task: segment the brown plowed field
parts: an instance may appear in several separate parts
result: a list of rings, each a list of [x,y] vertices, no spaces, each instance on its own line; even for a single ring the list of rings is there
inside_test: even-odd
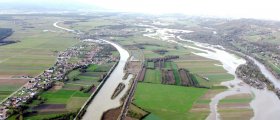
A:
[[[162,77],[163,75],[162,83],[165,84],[176,84],[176,81],[172,70],[163,70],[162,73],[163,73]]]

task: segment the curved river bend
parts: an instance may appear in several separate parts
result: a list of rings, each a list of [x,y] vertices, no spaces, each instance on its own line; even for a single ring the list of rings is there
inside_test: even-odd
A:
[[[87,110],[82,119],[85,120],[100,120],[104,112],[105,112],[111,109],[121,106],[121,99],[129,89],[129,86],[132,75],[129,75],[127,79],[123,81],[124,72],[124,68],[127,61],[130,55],[129,55],[128,51],[124,49],[119,45],[110,41],[102,40],[103,41],[109,44],[110,44],[116,48],[120,54],[120,59],[118,64],[115,68],[102,87],[95,97],[93,99],[87,109]],[[125,87],[122,91],[116,98],[112,99],[111,98],[112,95],[119,84],[120,83],[124,83]],[[57,25],[58,22],[57,22],[52,25],[55,27],[65,30],[69,32],[73,32],[75,30],[68,29]]]
[[[220,83],[222,85],[227,86],[229,89],[216,95],[216,96],[212,98],[210,104],[209,103],[210,109],[210,115],[205,119],[210,120],[219,120],[220,118],[218,111],[217,104],[218,106],[219,101],[228,96],[245,93],[253,94],[251,95],[255,98],[249,103],[254,112],[253,120],[279,120],[280,116],[279,112],[280,110],[280,101],[276,95],[276,94],[270,91],[266,90],[259,90],[249,86],[242,81],[236,77],[235,72],[237,67],[242,64],[244,64],[247,62],[245,60],[237,57],[233,54],[227,52],[223,50],[222,46],[215,46],[207,44],[196,42],[189,40],[185,40],[174,34],[175,33],[185,33],[187,34],[193,31],[173,29],[159,28],[154,26],[146,25],[139,25],[142,26],[148,27],[146,30],[147,33],[143,36],[161,40],[167,42],[180,45],[184,47],[200,51],[202,52],[192,52],[195,54],[207,58],[219,61],[222,63],[222,67],[230,74],[234,75],[234,80],[229,81]],[[276,87],[280,87],[280,81],[275,78],[262,64],[255,60],[256,59],[251,58],[261,70],[261,71]],[[189,42],[196,46],[192,46],[179,42],[179,41]],[[235,87],[229,87],[233,85]]]
[[[119,51],[120,55],[120,60],[118,64],[114,70],[106,81],[103,86],[91,102],[87,109],[87,111],[83,117],[82,119],[85,120],[100,120],[104,112],[113,108],[115,108],[121,106],[121,99],[129,89],[129,85],[130,79],[133,77],[130,74],[126,81],[122,79],[124,75],[124,68],[128,58],[129,58],[129,52],[124,49],[117,44],[107,41],[104,40],[104,42],[106,42],[112,45]],[[112,100],[111,97],[117,87],[121,82],[125,84],[126,85],[124,89],[122,91],[116,98]]]

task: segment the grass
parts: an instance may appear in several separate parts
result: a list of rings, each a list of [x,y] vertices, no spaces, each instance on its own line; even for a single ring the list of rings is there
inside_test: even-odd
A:
[[[86,102],[87,98],[88,97],[72,97],[72,98],[68,100],[66,107],[67,110],[69,111],[73,111],[74,112],[78,109],[82,107],[82,105]]]
[[[13,91],[0,91],[0,101],[1,101],[11,94]]]
[[[195,88],[170,85],[155,84],[143,83],[138,83],[137,90],[136,90],[134,103],[138,106],[150,112],[161,119],[166,120],[174,119],[179,120],[188,119],[190,114],[189,111],[191,109],[194,102],[207,91],[207,89]]]
[[[177,85],[181,85],[181,83],[180,74],[179,74],[177,65],[173,62],[172,61],[171,65],[173,72],[176,82]]]
[[[88,72],[105,72],[110,70],[111,68],[115,63],[116,62],[113,62],[105,64],[101,65],[99,65],[93,64],[95,65],[90,65],[87,69]]]
[[[14,91],[18,89],[20,87],[22,86],[20,85],[13,84],[15,85],[9,84],[11,85],[3,84],[5,85],[0,85],[0,91]]]
[[[24,120],[39,120],[51,118],[61,115],[63,113],[55,113],[57,114],[51,113],[53,114],[38,114],[26,117],[24,117]],[[12,117],[11,120],[13,120]]]
[[[164,63],[164,67],[168,69],[171,69],[172,67],[171,62],[169,61],[165,62]]]
[[[72,90],[60,90],[56,91],[47,91],[45,92],[41,95],[42,97],[47,99],[46,104],[67,104],[68,100],[72,97],[88,97],[91,95],[88,93],[84,93],[80,91]]]
[[[150,114],[143,119],[144,120],[161,120],[159,117],[151,113],[152,114]]]
[[[153,83],[161,83],[161,71],[158,69],[151,70],[153,69],[147,69],[144,80],[144,82]]]
[[[85,22],[78,22],[70,26],[71,29],[72,28],[78,30],[86,31],[90,31],[90,30],[100,26],[109,25],[118,25],[116,21],[115,23],[114,20],[110,20],[95,18],[96,19],[91,19]],[[68,27],[69,27],[69,26],[65,25]]]
[[[220,83],[221,82],[230,80],[234,79],[234,76],[230,74],[228,74],[221,66],[217,66],[214,64],[220,64],[219,62],[212,60],[199,58],[197,58],[202,60],[182,60],[174,62],[178,65],[179,68],[184,68],[188,69],[191,73],[195,74],[195,77],[201,86],[211,87]],[[209,78],[208,79],[210,80],[206,80],[201,77]]]
[[[24,24],[28,24],[35,28],[24,28],[24,25],[20,24],[15,24],[9,20],[0,20],[1,27],[6,27],[11,28],[15,31],[9,39],[14,40],[21,41],[17,43],[1,46],[0,47],[0,75],[26,75],[35,76],[39,74],[44,70],[52,66],[55,62],[56,55],[55,51],[62,51],[71,46],[79,42],[75,39],[73,35],[68,33],[62,34],[58,32],[43,32],[42,30],[46,29],[50,30],[50,29],[54,30],[55,29],[52,25],[52,21],[53,22],[60,18],[48,16],[49,17],[27,15],[25,16],[20,16],[14,15],[13,18],[17,19]]]
[[[75,78],[80,74],[82,73],[77,69],[78,70],[74,70],[70,72],[67,76],[69,79],[69,80],[73,81],[74,79]]]
[[[169,61],[168,61],[164,63],[164,67],[168,69],[171,69],[173,72],[175,78],[176,84],[177,85],[181,85],[181,81],[179,71],[178,73],[178,68],[176,64],[176,63]]]
[[[154,62],[147,62],[147,68],[154,69],[155,67]]]

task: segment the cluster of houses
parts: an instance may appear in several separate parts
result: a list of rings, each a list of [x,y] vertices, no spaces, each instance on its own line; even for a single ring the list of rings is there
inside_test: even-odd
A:
[[[40,92],[40,90],[46,90],[52,87],[54,82],[54,81],[66,79],[66,74],[70,71],[76,68],[77,68],[91,64],[102,64],[111,61],[117,61],[118,57],[111,55],[113,54],[108,54],[108,49],[110,45],[106,44],[101,44],[97,43],[94,41],[90,41],[86,40],[88,41],[83,41],[79,44],[70,48],[65,51],[58,54],[57,60],[53,67],[52,67],[45,71],[37,77],[33,78],[27,83],[18,91],[13,96],[9,98],[0,105],[0,120],[4,120],[7,116],[7,112],[11,107],[15,108],[19,107],[22,103],[26,103],[27,101],[32,99],[34,96]],[[70,62],[72,58],[78,59],[78,60],[74,62]]]

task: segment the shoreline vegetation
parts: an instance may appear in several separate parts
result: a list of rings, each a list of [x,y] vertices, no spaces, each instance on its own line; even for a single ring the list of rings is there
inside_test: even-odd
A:
[[[246,62],[247,63],[239,66],[238,67],[235,73],[236,73],[237,77],[238,77],[246,83],[251,86],[258,89],[263,89],[267,88],[269,90],[274,92],[280,100],[280,89],[276,88],[273,84],[273,83],[268,80],[262,73],[260,70],[260,68],[250,59],[246,57],[245,56]]]

